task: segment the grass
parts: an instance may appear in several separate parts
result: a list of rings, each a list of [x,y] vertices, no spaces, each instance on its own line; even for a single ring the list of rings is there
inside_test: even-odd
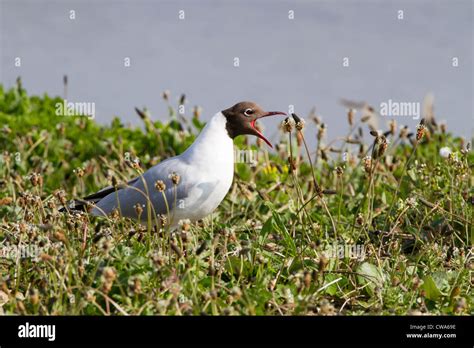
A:
[[[316,122],[317,134],[306,132],[303,121],[288,119],[283,125],[276,153],[268,153],[259,141],[254,146],[244,136],[237,139],[237,148],[258,151],[258,165],[236,164],[232,188],[216,212],[204,221],[182,223],[179,231],[169,232],[115,216],[105,219],[78,213],[61,213],[57,210],[71,199],[83,196],[112,183],[122,183],[164,159],[184,151],[203,126],[196,108],[192,117],[180,116],[165,94],[170,113],[167,122],[154,121],[149,112],[138,110],[144,128],[124,126],[117,118],[108,126],[102,126],[85,117],[60,117],[55,115],[55,106],[62,98],[29,97],[19,81],[10,91],[0,86],[0,141],[2,152],[0,162],[0,314],[87,315],[200,315],[386,315],[425,314],[472,315],[474,274],[473,249],[473,196],[472,153],[462,139],[447,132],[445,125],[436,125],[432,117],[412,132],[393,123],[385,133],[372,132],[369,144],[364,144],[365,119],[350,111],[347,136],[331,142],[325,139],[325,126],[313,116],[307,122]],[[311,152],[305,137],[317,137],[317,151]],[[440,156],[440,148],[449,147],[452,153],[447,158]]]

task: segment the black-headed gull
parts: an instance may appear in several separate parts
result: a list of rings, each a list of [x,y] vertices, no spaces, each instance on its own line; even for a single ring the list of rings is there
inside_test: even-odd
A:
[[[156,217],[167,216],[170,226],[176,226],[180,220],[188,219],[194,221],[201,219],[212,213],[219,205],[224,198],[231,186],[234,172],[234,158],[233,139],[240,135],[254,135],[262,139],[270,146],[272,145],[255,126],[256,121],[261,118],[274,115],[287,115],[283,112],[267,112],[253,102],[240,102],[229,108],[215,114],[206,125],[192,145],[182,154],[165,160],[151,168],[142,175],[131,180],[125,186],[117,187],[110,186],[80,200],[76,201],[70,208],[84,210],[91,203],[90,213],[97,216],[104,216],[116,211],[123,216],[146,221],[151,218],[152,223],[156,221]]]

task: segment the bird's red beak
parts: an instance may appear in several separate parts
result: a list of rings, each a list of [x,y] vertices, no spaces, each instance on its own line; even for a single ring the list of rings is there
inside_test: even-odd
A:
[[[274,147],[272,145],[260,131],[256,129],[256,125],[255,124],[257,120],[257,119],[270,116],[279,115],[287,115],[286,113],[277,111],[271,111],[273,112],[268,112],[265,114],[251,121],[251,125],[254,131],[255,131],[255,135],[262,139],[264,141],[272,148]]]

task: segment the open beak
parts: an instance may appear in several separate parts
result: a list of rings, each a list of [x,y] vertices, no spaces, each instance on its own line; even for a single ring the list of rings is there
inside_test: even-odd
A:
[[[256,129],[256,123],[257,119],[270,116],[279,115],[287,115],[286,113],[277,111],[271,111],[273,112],[268,112],[265,114],[251,121],[251,126],[255,132],[255,135],[260,138],[264,141],[272,148],[273,148],[272,144],[270,143],[260,131]]]

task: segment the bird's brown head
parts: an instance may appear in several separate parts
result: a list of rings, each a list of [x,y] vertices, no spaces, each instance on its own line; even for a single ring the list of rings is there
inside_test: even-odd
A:
[[[258,105],[252,102],[245,101],[236,104],[228,109],[222,111],[222,113],[226,119],[226,128],[229,135],[232,139],[240,135],[253,135],[258,137],[265,141],[272,148],[271,144],[257,128],[255,123],[258,119],[269,116],[278,115],[287,115],[284,112],[274,111],[269,112],[265,111]]]

